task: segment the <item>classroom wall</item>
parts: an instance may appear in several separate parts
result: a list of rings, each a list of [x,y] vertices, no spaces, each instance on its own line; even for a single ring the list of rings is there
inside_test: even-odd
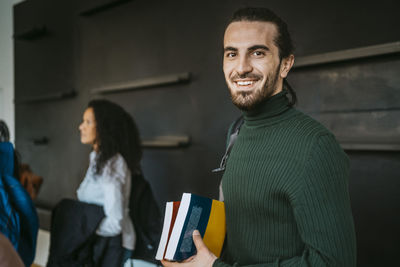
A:
[[[45,180],[37,202],[38,206],[49,209],[63,197],[75,197],[75,192],[87,169],[89,148],[80,144],[78,126],[88,101],[94,98],[105,98],[119,103],[136,119],[143,140],[150,144],[161,136],[172,136],[182,141],[170,147],[145,147],[142,163],[145,176],[150,182],[160,204],[180,198],[182,192],[191,192],[217,198],[220,175],[211,173],[218,165],[224,150],[227,127],[241,113],[231,104],[222,73],[222,40],[225,23],[234,10],[245,5],[270,7],[286,21],[296,45],[296,57],[301,58],[309,55],[399,41],[397,13],[398,5],[396,1],[362,2],[337,1],[326,3],[319,1],[191,1],[122,1],[112,0],[72,1],[29,0],[14,7],[16,113],[16,144],[24,162],[29,163],[35,172],[43,176]],[[399,53],[293,69],[288,79],[298,93],[300,109],[321,121],[334,132],[352,161],[350,188],[359,248],[359,266],[381,266],[390,264],[395,251],[399,249],[398,211],[400,200],[397,192],[399,188],[400,156],[397,148],[400,143],[399,99],[400,95]],[[177,76],[181,78],[174,84],[150,86],[134,90],[102,94],[97,90],[107,87],[112,88],[149,79],[155,81]]]
[[[14,75],[13,44],[12,34],[13,30],[13,5],[22,1],[20,0],[4,0],[0,2],[0,119],[6,122],[10,131],[10,139],[14,142],[15,138],[14,99],[14,84],[13,79]]]

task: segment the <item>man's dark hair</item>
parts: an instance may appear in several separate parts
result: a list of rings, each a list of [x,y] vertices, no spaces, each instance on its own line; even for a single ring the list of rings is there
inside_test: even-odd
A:
[[[138,129],[132,117],[120,106],[108,100],[99,99],[90,101],[87,108],[93,108],[94,115],[96,123],[96,128],[98,148],[98,156],[96,160],[96,173],[100,173],[106,162],[117,153],[120,153],[126,162],[132,174],[140,172],[140,162],[142,155],[141,143]]]
[[[277,29],[277,35],[274,41],[279,51],[279,56],[280,60],[284,59],[294,53],[294,46],[290,35],[288,29],[287,24],[278,16],[274,12],[267,8],[262,8],[246,7],[238,10],[234,13],[228,24],[228,25],[234,22],[244,21],[257,22],[255,21],[268,22],[273,23]],[[283,87],[288,91],[291,96],[290,106],[293,106],[297,101],[297,97],[295,92],[289,84],[285,78],[283,82]]]

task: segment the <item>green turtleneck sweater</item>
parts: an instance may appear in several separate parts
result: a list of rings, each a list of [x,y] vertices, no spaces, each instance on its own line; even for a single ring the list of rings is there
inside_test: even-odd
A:
[[[273,266],[337,266],[344,267],[356,265],[356,253],[355,234],[348,189],[349,167],[349,160],[331,133],[319,123],[296,109],[288,107],[288,100],[284,91],[267,100],[255,110],[243,113],[245,121],[231,152],[222,181],[222,187],[226,210],[227,236],[226,250],[223,257],[215,261],[213,267],[223,267],[233,264],[237,266],[252,265]]]

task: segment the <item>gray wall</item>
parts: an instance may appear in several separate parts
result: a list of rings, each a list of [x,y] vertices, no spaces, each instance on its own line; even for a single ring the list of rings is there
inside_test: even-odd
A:
[[[7,123],[10,133],[10,139],[13,143],[15,139],[15,111],[13,99],[14,99],[14,71],[13,48],[13,40],[12,36],[13,28],[12,21],[13,23],[13,5],[22,1],[20,0],[4,0],[0,2],[0,16],[1,20],[0,27],[0,77],[0,119]]]
[[[220,176],[209,172],[218,165],[224,148],[227,126],[240,114],[230,102],[222,72],[222,40],[225,23],[234,10],[245,5],[270,7],[286,20],[297,46],[296,56],[306,56],[312,54],[398,41],[398,1],[365,1],[358,3],[347,1],[333,1],[326,3],[319,1],[155,1],[125,1],[120,5],[92,14],[83,13],[100,4],[122,2],[116,1],[29,0],[14,7],[15,25],[16,144],[24,162],[30,163],[34,171],[46,178],[36,204],[43,207],[51,207],[63,197],[73,197],[87,167],[89,148],[80,144],[78,126],[87,102],[93,98],[103,97],[121,104],[135,118],[144,140],[159,135],[189,135],[192,143],[186,147],[163,149],[157,148],[145,149],[142,164],[146,178],[150,181],[159,203],[179,199],[182,192],[192,192],[216,198]],[[335,133],[341,142],[400,144],[399,101],[399,55],[395,55],[296,69],[288,77],[299,96],[299,108],[320,120]],[[399,249],[399,191],[400,156],[398,151],[360,151],[348,150],[352,165],[351,190],[359,247],[359,266],[383,266],[391,263],[395,251]],[[191,82],[104,95],[92,94],[91,90],[102,86],[144,78],[190,71]],[[74,97],[57,97],[72,90],[77,91]],[[36,26],[36,32],[28,31]],[[43,142],[43,136],[50,141]]]

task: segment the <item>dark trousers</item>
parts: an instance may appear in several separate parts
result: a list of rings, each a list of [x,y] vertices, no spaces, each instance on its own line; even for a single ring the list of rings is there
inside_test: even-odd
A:
[[[122,245],[122,236],[120,235],[112,237],[105,237],[96,235],[96,241],[94,242],[92,258],[95,267],[122,267],[123,255],[124,251]]]

